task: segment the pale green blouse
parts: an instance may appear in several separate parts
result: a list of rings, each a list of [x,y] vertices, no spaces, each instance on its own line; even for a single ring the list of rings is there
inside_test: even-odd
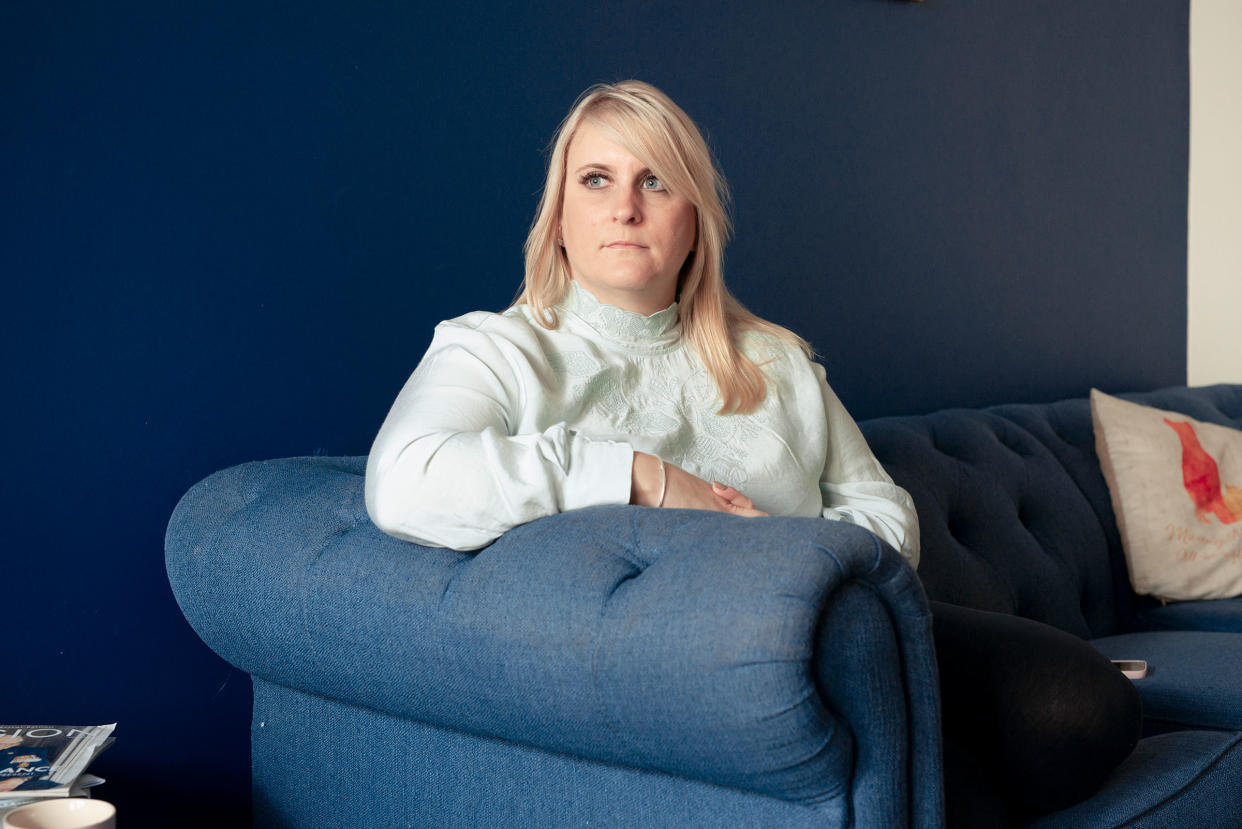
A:
[[[917,565],[919,525],[911,499],[881,468],[857,427],[826,382],[824,369],[790,346],[768,336],[748,335],[741,347],[763,365],[769,388],[763,403],[752,413],[720,415],[717,388],[699,359],[683,340],[677,304],[648,317],[601,303],[576,283],[556,310],[560,326],[549,331],[538,324],[524,304],[501,313],[475,312],[439,324],[427,353],[398,396],[375,441],[366,469],[366,503],[373,521],[386,532],[421,544],[467,550],[483,547],[513,526],[569,509],[629,502],[633,451],[651,452],[706,480],[728,483],[752,498],[757,508],[775,515],[818,516],[855,523],[873,531]]]

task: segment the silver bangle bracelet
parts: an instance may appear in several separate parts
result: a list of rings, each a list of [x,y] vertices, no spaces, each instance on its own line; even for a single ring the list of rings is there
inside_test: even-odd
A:
[[[661,483],[659,500],[655,507],[659,508],[662,507],[665,499],[667,486],[667,473],[664,460],[657,455],[656,457],[660,464],[661,474]]]

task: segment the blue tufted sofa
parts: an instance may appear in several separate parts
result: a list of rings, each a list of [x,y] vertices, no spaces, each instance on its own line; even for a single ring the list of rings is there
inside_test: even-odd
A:
[[[1242,599],[1167,605],[1135,596],[1131,590],[1108,490],[1096,456],[1089,403],[1085,398],[1044,405],[1010,405],[981,410],[951,410],[918,417],[883,418],[861,424],[869,443],[895,480],[910,492],[918,507],[923,544],[919,575],[931,599],[987,610],[1015,614],[1045,622],[1087,639],[1110,658],[1147,659],[1151,675],[1136,682],[1144,704],[1147,734],[1133,753],[1092,800],[1029,824],[1041,827],[1242,827]],[[1242,386],[1186,387],[1122,396],[1141,404],[1185,413],[1200,420],[1242,429]]]
[[[1242,601],[1157,606],[1130,593],[1108,496],[1094,453],[1086,399],[875,420],[861,425],[881,460],[917,501],[923,533],[923,558],[917,578],[894,551],[863,530],[841,523],[795,518],[749,520],[707,513],[622,507],[579,510],[518,527],[476,555],[419,547],[383,535],[368,522],[362,499],[364,458],[304,458],[246,464],[215,474],[186,493],[170,521],[166,543],[169,580],[187,618],[211,648],[254,677],[253,778],[256,826],[268,827],[528,826],[935,827],[943,825],[937,694],[924,587],[931,598],[1035,618],[1089,639],[1108,656],[1148,659],[1153,675],[1139,682],[1149,720],[1148,735],[1093,799],[1030,823],[1032,827],[1242,826]],[[1132,394],[1131,399],[1226,425],[1242,426],[1242,386]]]

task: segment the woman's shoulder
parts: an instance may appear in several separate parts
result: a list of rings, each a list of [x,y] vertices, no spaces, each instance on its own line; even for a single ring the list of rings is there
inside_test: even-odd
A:
[[[513,306],[501,312],[474,311],[440,322],[436,327],[436,336],[446,335],[451,337],[470,336],[482,336],[495,339],[508,340],[524,340],[536,335],[538,326],[527,312],[525,306]]]
[[[739,350],[748,358],[768,372],[776,371],[796,374],[812,370],[817,365],[794,335],[766,329],[751,328],[741,331],[736,339]]]
[[[522,304],[499,312],[473,311],[437,324],[429,353],[460,349],[464,349],[479,358],[489,362],[487,355],[503,355],[508,362],[515,365],[541,363],[546,361],[548,353],[557,347],[549,339],[550,332],[538,323]]]
[[[791,406],[817,410],[822,404],[827,383],[826,371],[815,355],[804,348],[799,339],[793,336],[784,336],[781,332],[761,329],[754,329],[744,333],[738,340],[739,349],[761,369],[767,382],[770,395],[765,405]]]

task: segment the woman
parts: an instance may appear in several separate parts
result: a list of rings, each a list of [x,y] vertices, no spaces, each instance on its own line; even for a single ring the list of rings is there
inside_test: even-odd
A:
[[[798,336],[749,314],[724,288],[721,261],[728,230],[723,182],[696,127],[672,101],[647,84],[631,82],[589,90],[561,126],[550,160],[548,182],[526,246],[526,281],[517,305],[500,315],[476,312],[441,324],[423,361],[400,394],[373,447],[367,470],[367,504],[374,522],[388,533],[420,543],[466,550],[482,547],[516,524],[572,508],[612,504],[714,509],[752,517],[767,513],[824,517],[855,522],[872,530],[917,563],[917,520],[910,498],[885,474]]]
[[[475,312],[441,324],[426,355],[398,397],[375,442],[367,467],[366,498],[371,518],[386,532],[421,544],[476,550],[518,524],[566,510],[608,504],[707,509],[754,518],[770,514],[813,516],[856,523],[879,535],[917,567],[919,547],[917,518],[911,499],[883,470],[799,337],[746,311],[723,286],[722,255],[728,232],[725,185],[696,126],[670,99],[648,84],[631,81],[588,89],[559,128],[537,217],[527,238],[525,283],[517,303],[502,314]],[[970,701],[979,672],[1015,641],[1041,643],[1044,625],[939,605],[935,611],[938,649],[950,649],[942,693]],[[977,761],[993,767],[996,754],[1031,746],[991,745],[992,728],[978,729],[970,717],[945,717],[955,723],[946,757],[951,769],[973,767],[982,784],[949,789],[951,818],[1004,812]],[[1128,724],[1103,736],[1091,769],[1066,776],[1064,763],[1052,763],[1050,779],[999,785],[1020,806],[1063,805],[1062,777],[1080,798],[1134,745]],[[1089,681],[1102,660],[1053,635],[1052,651],[1070,647]],[[977,625],[1003,633],[978,656],[953,638],[987,642]],[[1067,723],[1039,717],[1039,725],[1059,741]],[[1037,740],[1031,730],[1006,728],[1006,732]],[[988,688],[984,698],[1009,691]]]

